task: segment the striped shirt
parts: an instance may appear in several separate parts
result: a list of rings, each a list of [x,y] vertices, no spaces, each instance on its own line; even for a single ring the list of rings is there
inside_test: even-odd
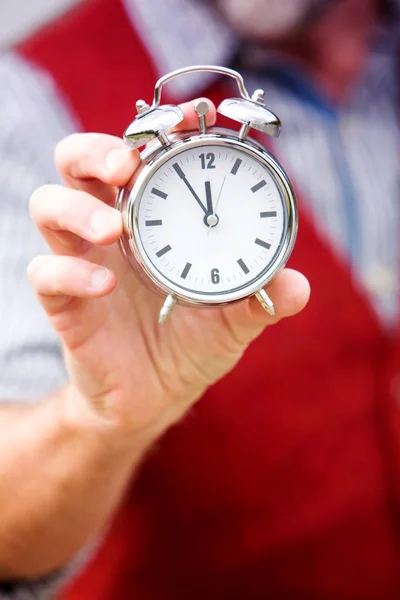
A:
[[[340,258],[351,266],[354,278],[369,296],[372,305],[384,323],[390,325],[396,316],[399,207],[398,194],[400,159],[398,123],[396,117],[395,49],[398,36],[392,31],[385,34],[371,54],[368,68],[356,83],[351,99],[339,108],[332,107],[317,90],[289,65],[280,65],[279,71],[258,48],[259,58],[251,67],[244,52],[244,74],[248,88],[265,88],[267,105],[280,116],[284,125],[283,135],[276,143],[276,151],[294,181],[317,227]],[[44,183],[60,181],[53,163],[53,147],[64,136],[79,129],[78,120],[57,91],[51,77],[11,54],[0,57],[0,307],[1,325],[0,348],[0,398],[4,401],[32,401],[62,385],[66,377],[57,337],[51,329],[27,282],[26,268],[30,259],[48,250],[28,215],[28,199],[33,190]],[[127,12],[136,23],[160,74],[184,65],[200,63],[230,64],[240,48],[239,42],[208,4],[192,0],[124,0]],[[50,579],[0,588],[0,600],[11,599],[19,600],[47,598],[61,579],[56,575]],[[195,96],[200,93],[207,77],[201,75],[170,82],[177,95]]]
[[[380,39],[372,50],[366,70],[355,84],[351,98],[339,107],[333,107],[293,65],[273,62],[268,52],[254,46],[246,52],[252,60],[242,59],[245,81],[249,89],[264,88],[266,105],[280,117],[283,124],[282,135],[275,143],[275,149],[320,232],[330,243],[340,260],[348,262],[352,270],[354,279],[369,297],[372,306],[386,325],[390,326],[398,315],[398,272],[399,247],[396,234],[399,226],[400,136],[397,116],[398,98],[398,82],[396,76],[396,53],[400,29],[395,23],[391,30],[382,32]],[[239,42],[210,6],[191,0],[160,0],[150,3],[145,0],[124,0],[128,12],[135,21],[160,73],[192,64],[229,64],[241,49]],[[172,80],[176,94],[183,92],[188,96],[200,93],[205,74],[198,74]],[[175,17],[173,27],[164,27],[172,13]]]

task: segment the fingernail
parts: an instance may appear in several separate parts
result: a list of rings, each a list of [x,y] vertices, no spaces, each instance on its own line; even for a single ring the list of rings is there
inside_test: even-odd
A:
[[[90,219],[90,224],[92,231],[97,234],[106,232],[114,229],[117,224],[117,222],[120,218],[119,214],[112,210],[100,210],[93,213]]]
[[[100,268],[95,270],[92,274],[91,279],[91,286],[96,289],[100,289],[106,282],[108,278],[109,273],[107,269],[103,268]]]
[[[106,165],[109,170],[115,171],[125,163],[129,151],[124,149],[114,149],[107,155],[106,160]]]

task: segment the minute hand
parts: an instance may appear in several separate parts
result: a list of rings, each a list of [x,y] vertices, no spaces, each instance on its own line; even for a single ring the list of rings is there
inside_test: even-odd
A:
[[[205,214],[207,214],[207,209],[204,205],[187,179],[185,174],[181,168],[176,162],[172,166],[177,174],[183,181],[186,185],[197,202]]]

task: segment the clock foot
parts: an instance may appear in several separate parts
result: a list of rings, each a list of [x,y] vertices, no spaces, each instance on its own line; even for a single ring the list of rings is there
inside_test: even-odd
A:
[[[168,319],[176,303],[176,300],[174,296],[170,295],[168,295],[160,311],[158,320],[159,324],[164,324]]]
[[[262,306],[270,315],[274,316],[276,313],[274,305],[272,301],[263,288],[254,294]]]

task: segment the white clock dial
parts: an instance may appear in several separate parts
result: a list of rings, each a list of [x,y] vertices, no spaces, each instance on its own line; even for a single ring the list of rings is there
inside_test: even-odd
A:
[[[244,288],[261,278],[280,251],[285,233],[287,219],[283,195],[270,167],[250,154],[233,147],[217,145],[203,145],[186,149],[175,155],[162,164],[147,183],[139,200],[137,224],[141,245],[154,269],[180,290],[207,296],[223,296]]]

